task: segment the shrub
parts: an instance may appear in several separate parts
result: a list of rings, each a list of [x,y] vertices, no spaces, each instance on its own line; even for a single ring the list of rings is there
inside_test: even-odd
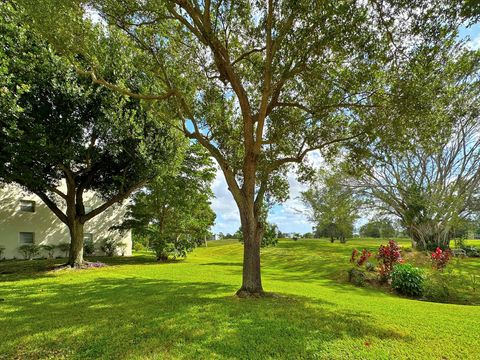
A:
[[[1,246],[0,247],[0,261],[3,257],[4,251],[5,251],[5,247]]]
[[[114,256],[117,249],[117,241],[113,239],[105,239],[103,245],[101,246],[101,250],[108,256]]]
[[[447,249],[448,250],[443,250],[439,247],[437,247],[435,251],[431,255],[432,262],[432,266],[436,269],[442,271],[447,265],[451,257],[451,251]]]
[[[133,245],[133,250],[136,251],[145,251],[146,249],[146,247],[141,243],[138,242]]]
[[[462,280],[451,272],[448,271],[442,272],[435,271],[428,276],[425,281],[423,287],[423,295],[426,300],[445,303],[467,303],[468,301],[466,297],[458,290],[462,288]]]
[[[467,257],[480,257],[480,252],[477,247],[471,246],[466,246],[462,248],[464,249]]]
[[[401,294],[414,297],[419,296],[422,294],[423,283],[424,279],[424,273],[420,268],[414,267],[410,264],[399,264],[395,265],[391,274],[392,281],[391,285],[393,289],[394,289]]]
[[[185,236],[179,238],[173,239],[167,236],[160,236],[151,242],[151,248],[155,253],[158,261],[168,261],[169,257],[171,257],[174,259],[181,258],[185,258],[189,252],[190,252],[194,249],[196,245],[194,241]]]
[[[419,248],[419,250],[434,251],[438,248],[442,249],[444,251],[448,250],[449,248],[448,242],[447,244],[428,243],[427,243],[426,247],[423,249]]]
[[[389,240],[388,244],[380,246],[376,257],[379,262],[379,270],[382,280],[384,281],[388,279],[395,265],[403,262],[403,259],[402,259],[399,245],[393,240]]]
[[[365,266],[366,270],[370,272],[374,272],[376,269],[376,265],[374,263],[367,261],[365,264]]]
[[[365,272],[357,268],[353,268],[348,271],[349,279],[348,277],[349,282],[350,282],[358,286],[364,286],[366,281],[366,277]]]
[[[41,249],[45,251],[47,254],[48,258],[52,259],[54,257],[55,247],[54,245],[41,245]]]
[[[57,245],[57,248],[66,255],[64,256],[67,257],[68,257],[69,252],[70,248],[70,243],[61,243]]]
[[[83,248],[84,250],[84,254],[88,256],[92,255],[95,251],[95,247],[93,241],[85,241],[84,244]]]
[[[25,260],[29,259],[30,261],[34,257],[40,253],[40,248],[38,245],[34,244],[24,244],[26,245],[22,245],[18,248],[20,253],[22,254]]]

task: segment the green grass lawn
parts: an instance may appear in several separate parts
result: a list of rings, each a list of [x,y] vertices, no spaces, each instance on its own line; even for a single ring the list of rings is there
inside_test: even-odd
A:
[[[346,244],[331,244],[325,240],[283,240],[277,247],[262,250],[263,280],[265,290],[280,294],[278,298],[254,299],[239,299],[233,296],[241,282],[241,245],[235,241],[211,241],[208,248],[198,248],[184,261],[166,264],[155,263],[152,255],[143,254],[128,258],[101,258],[111,265],[104,268],[75,271],[47,272],[47,260],[0,262],[0,359],[166,359],[173,358],[196,359],[265,359],[269,358],[352,359],[480,359],[480,307],[432,303],[405,299],[378,289],[354,287],[346,282],[349,255],[354,247],[376,248],[381,242],[372,240],[353,240]],[[464,260],[465,269],[480,276],[480,259]]]

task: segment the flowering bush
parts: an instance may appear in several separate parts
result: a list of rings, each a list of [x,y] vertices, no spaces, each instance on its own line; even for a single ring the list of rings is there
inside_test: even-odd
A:
[[[393,240],[390,240],[387,245],[381,245],[379,248],[378,253],[376,257],[379,262],[379,271],[382,279],[385,280],[389,278],[395,264],[403,263],[399,245]]]
[[[354,249],[352,252],[352,254],[350,260],[351,263],[355,262],[355,260],[359,252],[357,249]]]
[[[360,253],[357,249],[353,249],[350,261],[352,263],[356,266],[349,270],[348,273],[349,277],[349,281],[353,283],[358,286],[364,286],[367,280],[367,276],[364,270],[360,269],[367,261],[372,255],[372,253],[366,249],[363,249]]]
[[[451,251],[447,249],[448,250],[443,250],[439,247],[437,247],[435,251],[431,254],[432,264],[433,267],[438,270],[443,270],[447,265],[451,257]]]
[[[363,249],[361,253],[356,249],[355,248],[352,252],[352,255],[350,261],[351,263],[355,263],[358,266],[363,266],[363,265],[372,255],[372,253],[366,249]],[[360,258],[359,256],[357,260],[358,253],[359,255],[360,253]]]

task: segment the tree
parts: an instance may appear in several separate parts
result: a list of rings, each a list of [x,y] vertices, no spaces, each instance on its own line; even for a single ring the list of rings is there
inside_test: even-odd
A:
[[[480,127],[477,110],[467,110],[457,122],[452,131],[448,133],[440,144],[432,149],[424,146],[417,147],[414,151],[404,154],[383,152],[383,160],[377,160],[370,170],[366,170],[360,181],[360,186],[368,197],[373,199],[375,207],[385,214],[398,217],[412,239],[413,246],[422,249],[448,246],[453,230],[472,214],[472,201],[480,183],[480,140],[478,136]],[[472,109],[474,102],[465,102],[462,106]],[[477,98],[471,100],[479,103]]]
[[[188,148],[179,169],[170,173],[160,175],[150,182],[134,195],[133,204],[129,206],[125,220],[121,227],[133,229],[136,234],[147,238],[150,247],[156,251],[158,260],[167,261],[169,255],[177,257],[184,257],[195,245],[199,241],[210,235],[209,230],[214,223],[215,215],[210,205],[210,201],[213,196],[211,185],[215,175],[215,169],[207,152],[197,143],[192,143]]]
[[[359,216],[359,208],[361,204],[359,199],[345,181],[345,177],[339,172],[329,172],[321,171],[309,190],[302,192],[301,197],[308,210],[309,220],[315,224],[315,237],[330,237],[332,244],[335,239],[339,239],[342,243],[352,236],[355,222]]]
[[[385,238],[390,238],[395,237],[396,233],[395,229],[390,219],[381,219],[377,220],[370,221],[360,227],[360,234],[362,237]]]
[[[41,41],[27,25],[19,23],[19,13],[7,3],[2,3],[0,7],[1,61],[3,68],[2,79],[3,91],[8,94],[14,94],[16,111],[12,115],[11,106],[0,101],[0,164],[0,182],[15,183],[36,194],[60,220],[68,226],[71,238],[68,265],[79,268],[83,262],[83,229],[85,223],[111,206],[122,201],[170,163],[176,152],[175,139],[166,125],[159,126],[151,113],[144,109],[138,100],[122,97],[100,86],[91,84],[83,78],[79,79],[73,70],[60,59],[45,42]],[[104,202],[87,213],[84,204],[84,193],[93,190]],[[61,180],[65,180],[66,191],[59,189]]]
[[[480,52],[472,51],[452,42],[447,42],[445,46],[434,53],[424,53],[418,60],[423,62],[431,58],[439,72],[439,76],[426,76],[423,67],[412,68],[411,77],[417,78],[419,82],[426,85],[436,81],[439,91],[427,96],[436,98],[436,103],[431,112],[436,118],[443,118],[444,128],[421,135],[413,133],[411,138],[405,140],[406,150],[401,153],[382,146],[373,145],[370,149],[372,156],[352,165],[354,167],[360,165],[361,179],[358,186],[372,202],[372,206],[383,215],[396,217],[412,239],[412,246],[422,249],[448,246],[453,229],[473,212],[478,210],[478,187],[480,179],[480,141],[478,137],[480,122],[479,114],[480,82]]]
[[[260,268],[260,244],[265,230],[264,199],[283,201],[287,187],[285,173],[291,164],[301,164],[313,150],[332,157],[342,145],[361,155],[362,149],[380,134],[391,139],[412,127],[408,113],[417,111],[415,85],[406,80],[405,73],[418,49],[442,46],[437,37],[447,34],[454,38],[454,29],[464,20],[457,15],[462,9],[459,2],[437,0],[432,2],[364,1],[337,1],[333,2],[273,0],[263,2],[210,0],[202,2],[188,0],[138,1],[90,0],[43,0],[41,13],[35,0],[21,0],[37,28],[74,61],[79,55],[91,65],[78,69],[95,82],[133,97],[169,103],[177,112],[183,134],[206,148],[219,164],[239,211],[244,241],[244,255],[242,285],[238,292],[240,296],[263,296]],[[104,61],[111,62],[103,54],[103,45],[122,50],[114,53],[119,68],[142,67],[142,74],[152,85],[137,91],[110,77],[103,69]],[[430,132],[438,123],[415,123]],[[102,20],[93,23],[86,12]]]

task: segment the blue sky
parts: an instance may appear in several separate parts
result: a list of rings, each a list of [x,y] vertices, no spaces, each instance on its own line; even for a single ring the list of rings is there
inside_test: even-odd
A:
[[[290,197],[285,203],[275,206],[271,211],[269,217],[269,221],[278,225],[282,232],[296,232],[303,233],[311,231],[312,225],[308,221],[303,211],[305,210],[299,198],[300,192],[305,190],[306,186],[298,182],[294,172],[290,172],[288,176],[290,187]],[[217,175],[213,185],[213,189],[215,196],[212,206],[217,216],[215,225],[213,229],[215,233],[223,232],[224,234],[235,232],[239,227],[239,216],[238,211],[221,172],[217,170]],[[480,24],[476,24],[468,28],[462,28],[459,34],[461,38],[469,38],[469,46],[476,49],[480,49]],[[319,164],[321,160],[319,154],[313,154],[310,159],[315,164]],[[365,222],[365,219],[361,219],[360,222]]]

